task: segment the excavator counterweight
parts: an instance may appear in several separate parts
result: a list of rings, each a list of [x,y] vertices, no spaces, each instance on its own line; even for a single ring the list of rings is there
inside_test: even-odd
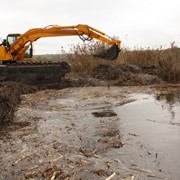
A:
[[[51,63],[44,63],[42,62],[38,64],[37,63],[33,63],[32,59],[33,55],[33,42],[41,38],[45,37],[66,36],[78,36],[84,41],[90,41],[92,38],[110,45],[111,46],[108,50],[94,54],[94,56],[110,60],[113,60],[117,58],[120,51],[120,41],[108,36],[103,32],[92,27],[87,25],[80,24],[75,26],[49,26],[45,28],[35,28],[29,30],[23,34],[9,34],[6,39],[0,45],[0,61],[4,64],[0,66],[0,81],[15,81],[30,84],[52,83],[61,79],[64,75],[70,71],[70,68],[67,62]],[[30,63],[24,63],[28,61]]]

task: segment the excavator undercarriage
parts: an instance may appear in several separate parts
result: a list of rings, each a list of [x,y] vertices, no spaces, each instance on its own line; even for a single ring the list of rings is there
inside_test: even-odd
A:
[[[67,62],[56,62],[58,63],[50,62],[43,62],[39,63],[27,62],[24,62],[13,64],[0,65],[0,81],[8,81],[19,82],[31,85],[42,85],[47,84],[60,82],[61,78],[65,76],[65,74],[70,72],[70,67]]]

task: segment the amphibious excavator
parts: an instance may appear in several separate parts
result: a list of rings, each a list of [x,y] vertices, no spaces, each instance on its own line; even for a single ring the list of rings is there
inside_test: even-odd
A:
[[[105,33],[90,26],[81,24],[74,26],[60,26],[56,25],[50,26],[43,28],[35,28],[29,30],[23,34],[9,34],[3,41],[0,45],[0,61],[2,62],[0,66],[0,81],[11,81],[22,82],[28,84],[42,84],[58,82],[66,73],[70,72],[70,67],[64,60],[64,62],[32,62],[33,52],[33,42],[39,39],[44,37],[67,36],[78,36],[84,41],[89,41],[95,39],[101,41],[110,45],[111,46],[107,51],[102,54],[95,54],[95,56],[109,60],[113,60],[117,58],[120,51],[120,40],[117,40],[105,34]]]

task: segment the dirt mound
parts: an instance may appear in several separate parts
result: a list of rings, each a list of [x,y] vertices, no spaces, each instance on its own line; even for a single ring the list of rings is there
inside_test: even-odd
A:
[[[112,80],[117,82],[114,82],[114,85],[118,86],[123,85],[146,85],[159,83],[163,82],[156,76],[157,72],[157,69],[153,66],[134,65],[123,64],[115,65],[105,65],[101,64],[96,67],[93,72],[92,75],[94,78],[105,80]]]
[[[11,122],[13,118],[13,114],[16,106],[20,103],[21,97],[19,97],[23,94],[31,93],[36,91],[36,88],[32,86],[27,85],[18,83],[9,82],[7,83],[0,83],[0,123],[4,123]]]

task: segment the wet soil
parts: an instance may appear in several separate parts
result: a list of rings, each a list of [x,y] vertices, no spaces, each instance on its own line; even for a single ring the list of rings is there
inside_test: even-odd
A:
[[[6,135],[1,136],[1,177],[5,179],[22,178],[33,178],[31,177],[51,179],[54,173],[57,179],[66,179],[64,178],[86,179],[90,177],[93,179],[100,177],[104,178],[110,176],[112,172],[108,168],[108,159],[103,159],[104,153],[113,148],[119,148],[123,146],[120,137],[120,131],[116,125],[117,117],[103,119],[94,117],[93,113],[105,108],[109,109],[111,105],[105,97],[106,93],[104,93],[104,97],[100,97],[98,102],[94,101],[97,99],[99,92],[96,90],[91,91],[84,89],[74,89],[65,89],[60,91],[50,90],[34,93],[36,94],[27,95],[23,97],[22,105],[21,105],[16,113],[16,122],[30,122],[30,124],[14,131],[8,131]],[[118,94],[118,97],[123,101],[124,97]]]
[[[179,108],[180,102],[179,93],[180,87],[176,86],[152,87],[138,87],[93,87],[71,88],[60,90],[46,90],[27,95],[22,95],[22,102],[15,114],[16,127],[0,133],[0,175],[1,179],[72,179],[105,179],[113,176],[113,179],[169,179],[178,180],[180,177],[178,170],[180,164],[178,151],[179,147],[179,120],[180,115]],[[173,96],[168,94],[175,94]]]
[[[179,150],[179,138],[175,138],[179,132],[179,96],[180,86],[167,84],[157,77],[157,69],[151,65],[151,67],[124,65],[113,66],[109,65],[99,65],[92,73],[77,75],[70,73],[63,78],[60,83],[44,85],[34,87],[19,83],[8,82],[0,84],[0,179],[80,179],[125,179],[179,179],[178,168],[173,168],[174,166],[179,167],[178,152],[169,147],[175,147]],[[157,107],[152,103],[154,111],[150,110],[150,107],[144,104],[146,101],[164,102]],[[159,110],[160,107],[165,110],[168,103],[169,110],[167,114]],[[167,166],[168,161],[172,161],[171,165],[172,169]],[[151,130],[146,135],[146,130],[143,131],[144,127]],[[131,122],[135,116],[136,125]],[[153,129],[154,124],[158,124],[157,129]],[[168,156],[172,151],[175,156]],[[155,119],[161,115],[161,120]],[[155,115],[152,119],[151,113]],[[159,136],[159,129],[162,136]],[[172,144],[170,139],[174,139]],[[147,112],[147,116],[143,112]],[[159,147],[155,144],[160,144]]]

